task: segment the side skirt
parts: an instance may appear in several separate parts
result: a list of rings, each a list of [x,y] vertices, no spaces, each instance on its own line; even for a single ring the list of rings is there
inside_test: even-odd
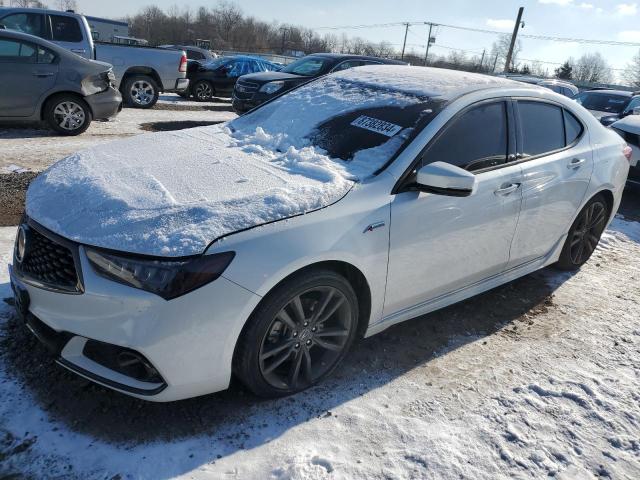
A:
[[[374,335],[398,323],[427,314],[487,291],[543,268],[548,265],[555,263],[558,259],[565,241],[566,235],[562,236],[548,254],[512,268],[501,273],[454,291],[404,309],[386,316],[379,322],[370,326],[366,333],[365,337]]]

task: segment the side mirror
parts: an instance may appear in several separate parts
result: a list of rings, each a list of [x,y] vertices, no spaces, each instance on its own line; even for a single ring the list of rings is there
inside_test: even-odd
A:
[[[418,190],[436,194],[443,195],[463,197],[472,195],[475,189],[476,181],[476,176],[472,173],[459,167],[443,162],[435,162],[424,166],[418,170],[416,180],[415,186]]]

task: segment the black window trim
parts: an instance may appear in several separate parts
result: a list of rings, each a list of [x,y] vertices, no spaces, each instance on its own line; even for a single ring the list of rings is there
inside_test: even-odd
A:
[[[496,97],[478,101],[468,105],[458,112],[451,118],[447,122],[429,141],[416,156],[409,167],[401,176],[392,189],[391,194],[396,194],[408,191],[411,184],[411,178],[417,171],[417,167],[428,150],[444,133],[450,127],[463,115],[475,108],[484,104],[501,103],[505,103],[507,118],[507,162],[502,164],[477,170],[470,172],[475,175],[488,172],[499,169],[519,163],[520,162],[508,160],[516,158],[517,145],[516,130],[516,115],[514,103],[511,97]]]
[[[554,101],[532,97],[513,97],[513,106],[515,111],[516,123],[517,154],[516,154],[517,160],[511,164],[519,164],[557,154],[575,147],[582,139],[586,131],[586,126],[578,116],[560,103]],[[524,157],[522,151],[524,142],[523,138],[522,123],[518,106],[518,101],[529,102],[537,102],[554,106],[561,109],[563,124],[563,133],[566,144],[566,128],[565,111],[569,111],[582,127],[582,130],[579,136],[571,143],[561,148],[535,155]]]

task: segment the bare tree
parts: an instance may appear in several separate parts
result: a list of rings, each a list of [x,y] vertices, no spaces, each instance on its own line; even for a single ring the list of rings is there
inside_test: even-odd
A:
[[[70,10],[77,11],[78,7],[76,0],[57,0],[57,5],[59,10],[64,11]]]
[[[497,58],[496,68],[502,70],[504,67],[510,46],[511,40],[511,35],[509,34],[502,35],[493,43],[491,53],[491,58]],[[521,40],[517,40],[514,46],[514,49],[512,55],[512,65],[517,65],[517,58],[522,48]]]
[[[640,51],[638,51],[632,59],[630,63],[628,63],[624,71],[622,76],[625,81],[630,85],[637,88],[640,87]]]
[[[577,60],[572,72],[574,80],[591,83],[607,83],[611,81],[612,77],[612,73],[611,69],[600,53],[596,52],[597,53],[585,54]]]

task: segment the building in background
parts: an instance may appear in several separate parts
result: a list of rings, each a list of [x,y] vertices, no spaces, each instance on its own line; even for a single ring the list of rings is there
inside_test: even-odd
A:
[[[91,30],[93,38],[96,41],[114,43],[120,43],[115,40],[115,37],[121,38],[125,38],[129,37],[129,27],[128,23],[120,21],[89,16],[86,16],[86,18]]]

